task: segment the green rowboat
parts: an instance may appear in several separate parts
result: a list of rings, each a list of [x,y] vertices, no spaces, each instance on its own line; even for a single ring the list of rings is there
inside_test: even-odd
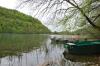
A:
[[[65,43],[64,45],[65,51],[68,51],[68,53],[73,54],[82,54],[80,55],[87,54],[100,54],[100,40],[94,40],[90,41],[77,41],[70,43]]]

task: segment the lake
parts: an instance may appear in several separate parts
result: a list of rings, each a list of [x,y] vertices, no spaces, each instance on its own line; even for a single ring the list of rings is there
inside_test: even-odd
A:
[[[51,39],[50,38],[54,36],[59,37],[61,37],[65,39],[67,38],[67,39],[71,36],[65,35],[55,35],[39,34],[8,34],[4,33],[6,34],[0,34],[0,66],[100,66],[100,58],[99,54],[97,57],[97,55],[91,56],[93,55],[88,56],[84,56],[72,55],[69,54],[63,55],[64,50],[63,45],[64,44],[61,44],[51,43]]]

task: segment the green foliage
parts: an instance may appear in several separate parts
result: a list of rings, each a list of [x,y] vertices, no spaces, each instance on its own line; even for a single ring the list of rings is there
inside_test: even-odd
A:
[[[94,21],[94,23],[95,25],[100,26],[100,16],[96,20],[95,19],[100,14],[100,8],[98,3],[100,2],[99,0],[86,0],[83,2],[83,6],[82,6],[83,11],[91,18],[91,21]],[[97,29],[92,27],[91,25],[88,24],[87,25],[86,27],[84,27],[83,29],[79,29],[79,30],[77,30],[77,31],[73,32],[74,34],[82,34],[82,35],[87,35],[92,37],[97,37],[100,38],[99,36],[100,36],[100,30]],[[85,24],[86,20],[84,21]],[[95,20],[95,21],[94,20]],[[80,21],[81,22],[81,21]]]
[[[15,10],[7,9],[6,9],[2,7],[0,7],[0,32],[3,33],[50,33],[50,30],[41,23],[38,19],[34,18],[30,17],[32,16],[26,15]]]

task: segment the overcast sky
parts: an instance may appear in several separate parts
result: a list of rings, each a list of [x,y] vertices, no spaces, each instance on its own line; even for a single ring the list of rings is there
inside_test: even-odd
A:
[[[2,6],[13,9],[16,5],[16,0],[0,0],[0,6]]]

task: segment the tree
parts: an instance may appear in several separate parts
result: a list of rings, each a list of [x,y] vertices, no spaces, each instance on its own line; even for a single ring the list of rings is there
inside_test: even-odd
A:
[[[77,15],[80,15],[85,18],[86,21],[87,19],[87,25],[89,23],[91,25],[95,28],[96,28],[100,29],[100,27],[95,24],[95,21],[100,17],[100,13],[95,15],[91,15],[91,13],[97,10],[100,6],[100,4],[97,4],[99,2],[100,3],[100,0],[20,0],[22,1],[18,0],[20,1],[20,5],[18,6],[25,6],[26,4],[32,7],[33,8],[35,9],[33,10],[37,9],[37,13],[42,13],[42,14],[51,12],[55,12],[53,14],[55,18],[59,15],[62,15],[62,18],[64,18],[64,22],[67,22],[67,20],[71,19]]]

